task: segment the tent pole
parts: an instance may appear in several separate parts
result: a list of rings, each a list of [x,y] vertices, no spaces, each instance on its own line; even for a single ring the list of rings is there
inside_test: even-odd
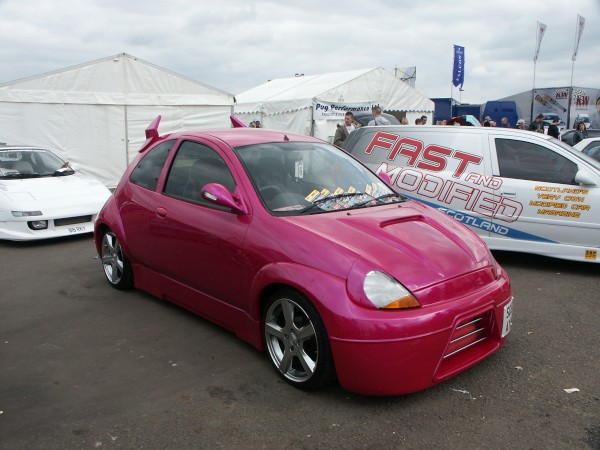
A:
[[[125,169],[127,168],[129,164],[128,149],[129,138],[128,137],[128,121],[127,106],[125,103],[124,108],[124,124],[125,128],[124,132],[125,136],[124,140],[125,148]]]

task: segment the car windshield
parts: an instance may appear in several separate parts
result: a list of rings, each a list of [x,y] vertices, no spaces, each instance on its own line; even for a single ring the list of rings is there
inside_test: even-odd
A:
[[[2,149],[0,152],[0,178],[6,179],[17,178],[29,178],[70,175],[75,172],[63,160],[48,150],[38,149]]]
[[[245,167],[248,175],[264,205],[268,210],[277,215],[299,215],[368,207],[377,205],[404,201],[403,197],[392,190],[380,179],[361,164],[341,150],[326,144],[307,142],[283,142],[256,144],[239,147],[234,150]]]

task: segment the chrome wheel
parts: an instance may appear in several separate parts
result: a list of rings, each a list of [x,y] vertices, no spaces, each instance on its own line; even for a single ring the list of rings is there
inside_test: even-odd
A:
[[[132,273],[129,263],[115,234],[109,231],[103,237],[101,255],[101,259],[105,275],[110,284],[119,289],[124,289],[131,286]]]
[[[271,360],[278,373],[289,383],[298,387],[309,389],[318,387],[331,379],[333,373],[329,345],[321,320],[313,306],[302,295],[287,289],[272,297],[268,304],[264,318],[264,334],[266,347]]]

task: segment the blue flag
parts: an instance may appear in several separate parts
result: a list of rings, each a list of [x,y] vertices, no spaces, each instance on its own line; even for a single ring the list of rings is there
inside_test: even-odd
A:
[[[453,78],[452,82],[455,87],[460,85],[461,89],[464,83],[464,74],[465,52],[464,47],[460,46],[454,45],[454,59],[453,74]]]

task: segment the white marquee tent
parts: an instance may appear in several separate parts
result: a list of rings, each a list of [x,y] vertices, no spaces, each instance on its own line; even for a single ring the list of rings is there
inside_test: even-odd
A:
[[[246,123],[257,117],[262,122],[264,127],[312,135],[331,142],[338,122],[342,122],[344,114],[347,110],[358,111],[370,111],[371,106],[379,105],[386,111],[404,111],[410,123],[414,123],[414,118],[426,115],[432,120],[434,109],[434,102],[382,67],[363,70],[359,70],[271,80],[236,96],[235,115]]]
[[[232,95],[123,53],[61,70],[0,85],[0,141],[11,144],[37,145],[51,149],[64,159],[78,164],[83,172],[91,174],[110,187],[114,187],[125,169],[145,140],[144,130],[157,115],[162,115],[160,133],[196,128],[229,127],[234,101]]]

